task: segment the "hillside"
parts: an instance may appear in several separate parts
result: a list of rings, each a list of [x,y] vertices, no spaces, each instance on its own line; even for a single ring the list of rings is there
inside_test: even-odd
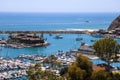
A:
[[[109,30],[115,30],[116,28],[120,28],[120,14],[110,25],[108,29]]]

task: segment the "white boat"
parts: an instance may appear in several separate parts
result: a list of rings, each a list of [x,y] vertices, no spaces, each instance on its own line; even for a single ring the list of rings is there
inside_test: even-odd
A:
[[[59,34],[58,34],[53,38],[56,39],[62,39],[64,37],[62,36]]]

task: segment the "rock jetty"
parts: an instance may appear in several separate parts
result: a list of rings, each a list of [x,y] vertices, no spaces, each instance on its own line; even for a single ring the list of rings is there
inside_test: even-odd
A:
[[[93,33],[91,35],[98,37],[98,36],[101,37],[105,37],[116,38],[120,38],[120,16],[118,16],[110,25],[107,30],[104,30],[100,29],[100,30]]]

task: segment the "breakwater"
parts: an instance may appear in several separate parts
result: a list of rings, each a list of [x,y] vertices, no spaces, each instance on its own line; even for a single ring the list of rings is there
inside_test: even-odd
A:
[[[0,31],[0,34],[14,34],[25,33],[29,33],[42,34],[90,34],[96,31],[84,30],[78,31],[74,30],[76,31],[72,30],[68,31],[69,30],[51,30],[49,31]]]

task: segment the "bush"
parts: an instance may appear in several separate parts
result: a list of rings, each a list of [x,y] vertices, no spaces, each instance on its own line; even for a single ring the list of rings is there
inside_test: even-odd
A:
[[[93,80],[112,80],[112,78],[111,78],[109,73],[108,73],[103,70],[96,70],[98,71],[93,71],[91,78]]]

